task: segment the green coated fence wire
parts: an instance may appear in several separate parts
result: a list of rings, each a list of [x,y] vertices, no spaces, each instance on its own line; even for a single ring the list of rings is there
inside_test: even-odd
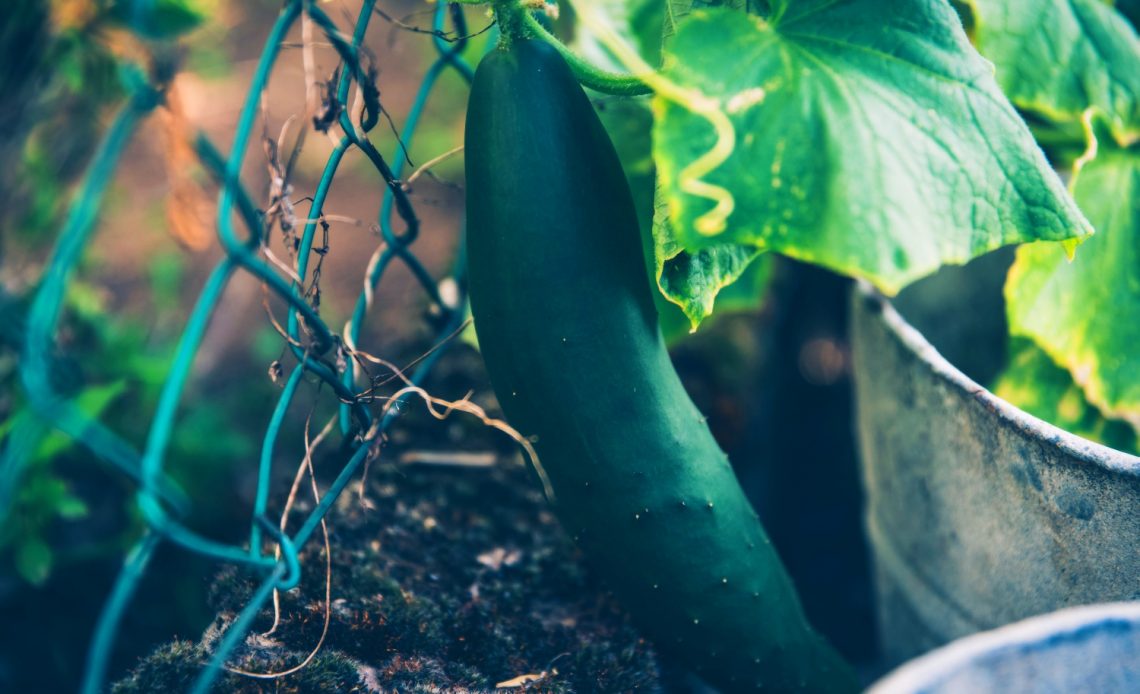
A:
[[[289,0],[274,23],[250,83],[229,156],[220,153],[202,133],[194,144],[201,163],[220,184],[216,228],[225,255],[208,277],[189,316],[161,392],[142,452],[76,407],[70,397],[54,390],[50,376],[54,339],[68,283],[89,242],[108,183],[137,125],[164,101],[162,86],[149,84],[139,70],[124,70],[129,96],[106,133],[78,189],[30,309],[21,362],[21,379],[34,417],[20,417],[0,458],[0,510],[5,509],[23,469],[47,427],[56,427],[138,482],[137,502],[147,529],[127,556],[103,608],[90,643],[81,691],[94,694],[105,687],[109,660],[124,615],[156,549],[166,541],[218,561],[241,565],[263,576],[259,587],[225,632],[191,690],[207,693],[275,590],[287,590],[299,584],[301,571],[298,555],[400,411],[392,403],[376,412],[369,391],[357,392],[356,346],[378,283],[396,260],[404,264],[422,287],[431,305],[430,315],[440,342],[463,326],[465,298],[462,256],[452,273],[455,291],[441,292],[439,283],[412,252],[420,229],[416,211],[400,179],[405,167],[404,148],[410,147],[426,104],[443,74],[450,70],[469,83],[474,71],[463,57],[469,33],[459,4],[439,3],[434,11],[432,40],[437,57],[424,74],[390,164],[367,137],[382,115],[380,97],[363,42],[376,0],[363,0],[352,37],[346,37],[314,0]],[[268,423],[259,456],[256,494],[251,514],[248,547],[217,542],[193,531],[180,522],[194,502],[165,473],[164,466],[185,384],[207,327],[227,285],[239,270],[255,277],[289,306],[286,343],[298,363],[288,375]],[[343,65],[336,86],[336,104],[347,104],[354,84],[364,106],[358,122],[342,107],[336,121],[343,134],[327,160],[298,240],[294,277],[285,276],[262,257],[270,221],[241,184],[240,174],[265,89],[288,31],[305,15],[335,49]],[[364,286],[344,335],[332,331],[306,294],[310,257],[324,205],[346,152],[358,148],[383,177],[386,186],[378,220],[382,245],[366,271]],[[294,535],[284,534],[268,516],[274,449],[304,374],[316,377],[338,396],[340,427],[352,455]],[[419,385],[443,352],[437,349],[421,359],[408,379]],[[267,554],[262,543],[268,537],[276,550]],[[246,228],[244,238],[235,227],[235,218]]]

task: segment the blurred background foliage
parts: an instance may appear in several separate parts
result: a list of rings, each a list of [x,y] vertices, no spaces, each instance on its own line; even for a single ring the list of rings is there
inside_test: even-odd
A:
[[[54,0],[50,3],[21,0],[12,5],[15,20],[6,22],[0,39],[5,56],[5,94],[20,94],[13,108],[3,111],[10,122],[5,131],[3,171],[9,177],[0,188],[0,239],[3,264],[0,326],[3,434],[25,413],[15,367],[24,332],[24,316],[39,270],[61,224],[73,188],[95,149],[107,119],[124,97],[118,59],[141,55],[143,50],[124,26],[132,19],[132,3],[89,0]],[[184,311],[185,252],[174,241],[141,259],[131,276],[112,270],[106,258],[132,253],[132,248],[99,244],[97,253],[85,261],[83,276],[70,287],[60,353],[54,361],[53,378],[62,391],[77,395],[77,404],[89,415],[101,417],[132,440],[140,440],[167,369]],[[45,584],[55,566],[102,552],[121,551],[139,530],[133,522],[124,523],[110,539],[102,537],[96,545],[58,540],[61,524],[88,527],[92,514],[108,511],[91,507],[117,496],[116,511],[124,495],[83,495],[71,470],[89,462],[67,436],[54,431],[43,438],[0,528],[0,549],[10,556],[20,577],[33,584]],[[191,416],[182,432],[178,458],[208,461],[207,474],[176,472],[192,487],[213,482],[227,460],[250,453],[249,442],[220,427],[221,438],[210,431],[220,412],[206,409],[206,416]],[[196,12],[220,3],[196,1],[192,4],[163,0],[145,20],[148,31],[159,37],[190,29],[204,18]],[[110,209],[140,202],[124,185],[114,188]],[[211,455],[202,457],[197,441],[211,441]],[[129,312],[118,311],[126,299],[139,305]],[[197,49],[208,53],[218,49],[207,42]]]

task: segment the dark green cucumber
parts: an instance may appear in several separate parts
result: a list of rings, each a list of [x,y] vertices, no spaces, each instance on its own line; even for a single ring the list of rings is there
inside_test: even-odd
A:
[[[477,69],[468,107],[466,128],[467,234],[470,290],[475,326],[492,383],[509,422],[524,435],[536,437],[536,448],[555,494],[560,519],[645,632],[664,653],[696,669],[708,681],[726,690],[752,691],[759,687],[820,691],[851,691],[855,686],[847,667],[807,624],[791,584],[729,464],[674,371],[659,330],[629,188],[611,142],[587,98],[561,57],[543,41],[523,40],[488,54]]]

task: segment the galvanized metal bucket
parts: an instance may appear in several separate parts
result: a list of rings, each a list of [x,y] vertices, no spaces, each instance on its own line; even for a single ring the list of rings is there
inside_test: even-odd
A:
[[[955,367],[887,301],[863,284],[853,294],[852,343],[858,427],[867,505],[865,518],[872,547],[880,629],[885,665],[894,665],[963,636],[1074,605],[1140,599],[1140,459],[1069,434],[1004,402]],[[979,266],[956,269],[901,298],[913,320],[921,317],[941,337],[946,353],[978,367],[980,353],[990,354],[1003,343],[1000,296],[1003,264],[988,260]],[[953,284],[951,291],[938,290],[938,284]]]
[[[868,694],[980,694],[1017,692],[1023,694],[1094,692],[1101,694],[1133,694],[1140,691],[1140,603],[1116,603],[1071,608],[964,638],[908,663],[871,687]]]

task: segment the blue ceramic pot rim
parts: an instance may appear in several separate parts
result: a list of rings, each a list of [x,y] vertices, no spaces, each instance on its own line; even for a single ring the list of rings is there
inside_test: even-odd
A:
[[[1140,477],[1140,458],[1078,436],[1027,413],[995,395],[971,379],[945,359],[923,335],[906,321],[893,305],[868,283],[860,280],[857,290],[878,312],[886,326],[897,339],[931,368],[935,375],[947,383],[970,394],[997,417],[1006,421],[1030,438],[1043,444],[1055,446],[1075,458],[1118,474]]]
[[[969,666],[1002,659],[1006,655],[1029,652],[1060,643],[1077,643],[1109,628],[1127,632],[1140,631],[1140,602],[1118,602],[1075,607],[1027,619],[989,631],[967,636],[904,664],[870,688],[867,694],[901,694],[927,690]]]

